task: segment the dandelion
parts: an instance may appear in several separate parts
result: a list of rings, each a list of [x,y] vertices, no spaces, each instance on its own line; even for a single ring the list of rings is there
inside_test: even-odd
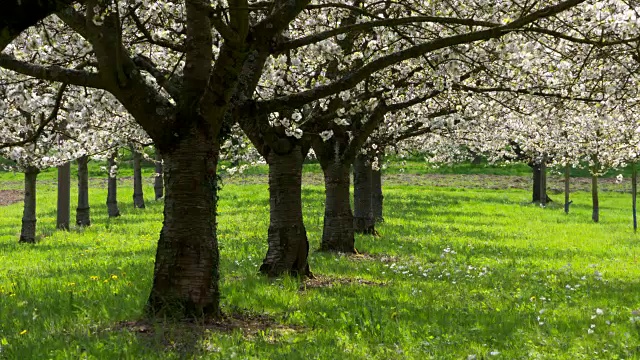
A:
[[[25,335],[27,332],[26,328],[25,330],[23,330],[18,334],[22,335]]]
[[[118,276],[114,274],[112,276],[111,274],[111,279],[116,280],[118,279]]]
[[[99,279],[99,277],[97,276],[90,276],[90,279],[94,281],[100,280]]]

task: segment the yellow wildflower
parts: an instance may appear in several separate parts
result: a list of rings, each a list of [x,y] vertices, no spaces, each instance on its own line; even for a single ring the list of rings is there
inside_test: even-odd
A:
[[[27,332],[26,328],[25,330],[21,331],[20,334],[21,335],[25,335]]]
[[[114,274],[115,275],[111,275],[111,277],[113,280],[117,280],[118,278],[118,276]]]

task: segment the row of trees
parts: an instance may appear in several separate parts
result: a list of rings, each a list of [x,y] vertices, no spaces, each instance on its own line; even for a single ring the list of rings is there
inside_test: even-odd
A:
[[[544,121],[581,116],[591,103],[631,110],[634,87],[624,79],[635,79],[633,61],[638,35],[635,5],[613,0],[588,2],[583,0],[516,2],[472,2],[425,4],[420,1],[294,1],[250,2],[246,0],[221,1],[215,5],[205,0],[155,2],[88,0],[84,3],[62,8],[7,46],[0,59],[2,86],[4,90],[1,136],[12,158],[20,158],[20,152],[38,141],[48,146],[40,162],[56,165],[87,154],[102,141],[115,146],[120,135],[142,130],[160,153],[164,168],[165,197],[164,220],[157,251],[153,284],[147,306],[148,313],[183,316],[214,315],[219,313],[218,256],[216,233],[217,166],[222,140],[221,129],[237,124],[269,165],[270,213],[269,248],[260,270],[268,275],[290,274],[311,275],[307,259],[309,247],[302,217],[301,182],[303,160],[313,148],[325,175],[326,203],[322,249],[354,252],[354,231],[374,232],[373,198],[369,190],[380,178],[373,172],[387,147],[420,135],[452,133],[477,141],[467,146],[477,152],[503,153],[519,147],[525,153],[535,148],[521,135],[507,134],[509,128],[533,128]],[[354,166],[357,210],[353,216],[349,202],[349,167]],[[35,132],[19,135],[35,125]]]

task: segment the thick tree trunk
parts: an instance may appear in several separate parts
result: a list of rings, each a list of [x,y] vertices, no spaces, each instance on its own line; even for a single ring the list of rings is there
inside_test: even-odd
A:
[[[633,220],[633,224],[634,232],[638,231],[637,230],[637,170],[636,163],[632,163],[632,204]]]
[[[546,193],[547,183],[546,164],[543,162],[532,165],[533,173],[533,191],[532,202],[537,203],[545,204],[552,201],[548,196],[547,191]]]
[[[355,211],[354,222],[354,229],[355,233],[370,234],[375,234],[375,220],[373,215],[372,198],[372,170],[370,164],[367,163],[367,157],[361,154],[356,157],[354,164],[354,207]]]
[[[218,158],[218,143],[196,130],[192,130],[174,148],[163,153],[165,181],[164,221],[158,244],[155,264],[153,285],[147,304],[147,313],[156,316],[187,317],[218,316],[220,311],[219,306],[219,256],[216,233],[216,169]]]
[[[108,191],[106,203],[108,212],[108,216],[111,218],[120,216],[117,199],[117,174],[111,174],[111,170],[116,164],[116,152],[114,151],[108,158]]]
[[[565,213],[569,214],[569,208],[571,203],[570,198],[570,176],[571,168],[570,164],[565,166],[564,179],[564,197],[565,195],[564,209]]]
[[[325,190],[325,204],[324,223],[321,247],[321,251],[335,251],[347,253],[355,253],[354,224],[354,220],[350,203],[350,165],[333,162],[322,166],[324,174]]]
[[[383,200],[384,198],[382,188],[382,176],[381,169],[376,170],[372,170],[372,209],[374,218],[376,223],[381,223],[384,221],[383,212]]]
[[[24,208],[23,212],[21,233],[19,241],[21,243],[35,243],[36,229],[36,182],[39,169],[32,167],[28,167],[24,173]]]
[[[163,174],[162,157],[159,151],[156,148],[155,163],[155,176],[154,183],[155,201],[163,197]]]
[[[142,178],[141,163],[141,154],[133,147],[131,148],[133,161],[134,183],[134,188],[133,199],[134,207],[143,209],[145,206],[143,190]]]
[[[77,159],[78,169],[78,203],[76,211],[76,224],[79,226],[89,226],[91,222],[90,217],[89,195],[88,192],[89,187],[88,180],[88,156],[83,156]]]
[[[296,276],[312,276],[308,263],[309,244],[303,222],[301,192],[302,166],[304,158],[300,146],[296,145],[289,154],[278,154],[274,151],[270,151],[267,155],[267,161],[269,165],[270,219],[270,224],[268,232],[268,251],[259,272],[272,276],[278,276],[284,274],[290,274]]]
[[[70,224],[70,191],[71,183],[70,179],[71,173],[71,163],[69,161],[63,165],[58,167],[57,202],[57,229],[64,230],[69,230]]]
[[[598,187],[598,177],[596,176],[592,176],[592,204],[593,206],[592,219],[595,223],[599,222],[599,208]]]

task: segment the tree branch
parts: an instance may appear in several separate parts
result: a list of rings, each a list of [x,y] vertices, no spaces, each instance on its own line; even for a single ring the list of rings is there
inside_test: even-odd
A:
[[[101,89],[105,89],[106,87],[99,74],[85,71],[65,68],[58,66],[51,66],[47,67],[30,63],[15,59],[14,57],[6,54],[0,54],[0,67],[19,73],[36,78],[50,81],[59,82],[80,86],[84,86]]]

